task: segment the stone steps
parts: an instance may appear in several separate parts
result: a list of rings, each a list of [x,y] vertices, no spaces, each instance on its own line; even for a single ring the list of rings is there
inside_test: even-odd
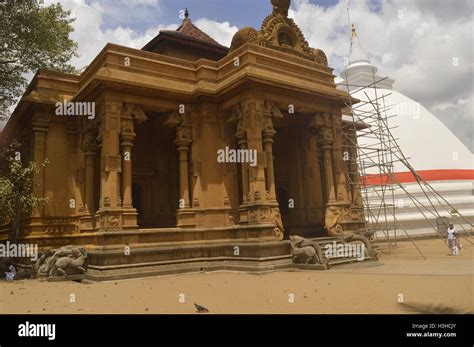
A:
[[[333,266],[350,263],[358,261],[356,257],[330,257],[327,265],[321,264],[294,264],[292,260],[290,241],[260,240],[220,240],[219,242],[211,241],[157,244],[145,246],[141,244],[135,247],[131,244],[129,255],[125,254],[124,248],[104,249],[92,249],[88,251],[89,263],[89,269],[85,278],[92,280],[111,280],[191,272],[222,271],[236,271],[255,272],[259,273],[284,269],[323,270]],[[326,244],[337,245],[345,243],[339,238],[333,237],[307,239],[318,244],[324,252]]]

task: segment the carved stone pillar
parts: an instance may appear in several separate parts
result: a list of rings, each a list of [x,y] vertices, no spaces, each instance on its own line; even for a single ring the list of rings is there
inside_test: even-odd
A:
[[[49,127],[49,120],[45,118],[41,117],[37,115],[34,118],[32,125],[32,134],[33,156],[32,160],[41,165],[45,159],[45,147],[47,135]],[[44,196],[44,168],[40,165],[38,174],[36,175],[35,184],[33,188],[33,193],[36,197],[43,198]],[[44,210],[42,206],[35,209],[32,214],[33,217],[39,217],[43,214]]]
[[[334,141],[331,128],[324,126],[320,128],[319,135],[319,139],[320,147],[322,152],[326,190],[327,194],[327,203],[330,204],[336,202],[335,188],[333,176],[332,159],[331,152],[333,141]]]
[[[360,224],[364,223],[364,212],[361,191],[360,177],[359,175],[357,161],[357,137],[356,130],[353,126],[343,128],[345,151],[347,154],[346,169],[348,174],[350,185],[349,197],[352,221],[359,222]]]
[[[189,154],[192,142],[193,142],[193,127],[192,116],[193,112],[183,113],[176,111],[170,113],[164,124],[172,128],[176,128],[176,135],[175,144],[177,145],[179,165],[179,199],[177,217],[177,227],[191,227],[196,226],[196,217],[191,208],[190,197],[190,175],[189,164],[191,160]],[[194,173],[198,173],[198,168],[192,168],[197,171]]]
[[[246,135],[247,157],[250,161],[250,156],[254,156],[255,163],[248,162],[246,166],[248,168],[249,180],[249,197],[247,200],[248,203],[257,203],[266,201],[265,178],[265,174],[264,170],[265,166],[265,155],[263,151],[262,140],[264,106],[264,102],[257,99],[253,99],[249,98],[246,102],[239,105],[239,125]]]
[[[274,172],[272,158],[272,145],[275,132],[273,128],[272,119],[277,114],[282,117],[278,109],[273,103],[267,102],[260,98],[253,97],[253,93],[249,93],[245,98],[245,102],[240,103],[234,107],[230,121],[237,121],[237,130],[236,135],[241,151],[248,154],[247,158],[251,159],[250,155],[255,156],[256,162],[250,162],[241,161],[242,173],[242,183],[243,203],[239,209],[239,225],[250,225],[261,224],[262,228],[257,236],[270,236],[279,239],[283,238],[283,227],[277,201],[276,202]]]
[[[122,210],[120,194],[120,186],[119,175],[122,169],[121,165],[121,161],[119,137],[121,128],[121,124],[120,120],[122,107],[122,103],[114,99],[105,98],[100,105],[100,126],[98,138],[101,148],[101,166],[100,170],[101,174],[100,194],[99,221],[99,228],[104,231],[113,230],[122,230]]]
[[[133,208],[132,199],[132,154],[133,142],[135,135],[133,132],[133,119],[122,119],[121,147],[122,149],[122,197],[123,195],[122,204],[123,208]]]
[[[342,122],[341,115],[334,115],[334,124],[333,131],[334,135],[333,152],[333,166],[336,185],[336,197],[337,201],[349,204],[350,202],[349,195],[350,197],[347,181],[347,168],[343,158],[344,154],[342,149],[343,145]]]
[[[275,176],[274,172],[273,153],[273,139],[276,132],[273,127],[273,123],[271,117],[265,117],[264,129],[262,134],[263,136],[264,149],[266,156],[266,179],[270,201],[276,201]]]
[[[242,192],[242,201],[244,204],[247,202],[249,195],[249,172],[247,163],[242,162],[241,165]],[[235,135],[238,141],[239,146],[241,150],[246,151],[247,149],[247,139],[243,124],[243,119],[239,119],[237,126],[237,131]]]
[[[121,113],[121,129],[120,138],[122,165],[122,188],[121,192],[122,196],[122,225],[123,229],[137,229],[137,212],[133,205],[132,194],[133,181],[132,172],[132,166],[133,160],[132,153],[134,142],[136,135],[135,130],[135,123],[140,124],[148,119],[142,109],[137,105],[125,103]]]
[[[328,125],[332,119],[332,124],[336,127],[340,126],[337,121],[335,122],[330,114],[325,114],[325,125],[320,128],[319,139],[321,146],[325,177],[327,196],[328,199],[326,204],[325,219],[325,229],[330,236],[339,236],[350,230],[347,226],[350,215],[350,202],[343,199],[343,195],[338,201],[336,194],[335,181],[335,173],[340,173],[344,174],[339,166],[342,160],[342,148],[337,148],[333,153],[332,149],[335,143],[339,146],[338,141],[335,141],[334,134],[338,131]],[[338,182],[340,191],[347,188]],[[333,158],[333,154],[337,154],[341,158]],[[342,138],[340,146],[342,147]],[[335,164],[333,167],[333,161]]]
[[[96,137],[92,130],[88,130],[84,135],[83,145],[85,158],[85,180],[84,193],[85,197],[84,204],[84,210],[85,214],[95,214],[94,197],[94,159],[96,154],[97,148]]]
[[[305,176],[308,177],[307,184],[308,194],[310,198],[307,202],[308,208],[308,221],[312,223],[320,223],[323,221],[324,209],[324,202],[322,186],[323,184],[319,160],[318,140],[317,137],[318,132],[315,120],[313,119],[310,123],[307,132],[307,155],[306,159],[307,171]]]
[[[190,208],[189,181],[189,160],[188,158],[189,146],[192,142],[191,137],[191,129],[188,127],[179,125],[176,131],[176,140],[175,142],[178,147],[179,157],[179,173],[180,197],[182,203],[181,205],[185,208]]]

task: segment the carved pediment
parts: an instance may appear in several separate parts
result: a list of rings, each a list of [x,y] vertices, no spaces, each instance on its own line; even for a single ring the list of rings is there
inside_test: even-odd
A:
[[[260,32],[252,28],[244,28],[238,31],[233,38],[230,51],[232,51],[247,43],[256,44],[275,49],[299,56],[316,62],[327,67],[328,62],[325,54],[322,50],[311,48],[300,29],[292,19],[288,17],[288,12],[290,5],[290,0],[272,0],[273,10],[272,14],[266,17],[262,24]]]

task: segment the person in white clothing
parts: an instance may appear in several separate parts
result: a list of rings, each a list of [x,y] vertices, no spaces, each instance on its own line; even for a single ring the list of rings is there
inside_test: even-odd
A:
[[[458,255],[458,251],[457,234],[456,230],[453,225],[454,224],[449,224],[449,226],[447,230],[448,236],[448,244],[451,251],[451,255],[455,256]]]

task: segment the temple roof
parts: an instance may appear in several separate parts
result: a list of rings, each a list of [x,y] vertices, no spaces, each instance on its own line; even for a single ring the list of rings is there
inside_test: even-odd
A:
[[[201,30],[195,26],[189,18],[185,18],[182,24],[176,31],[168,30],[162,30],[171,34],[181,34],[190,38],[208,43],[208,44],[213,45],[221,46],[220,44],[208,35]]]
[[[161,30],[159,34],[141,49],[147,51],[155,51],[159,44],[163,41],[169,41],[180,44],[191,46],[195,48],[199,48],[221,54],[225,55],[228,51],[228,48],[220,44],[200,29],[194,25],[189,17],[189,13],[186,8],[185,17],[180,27],[176,30]]]

